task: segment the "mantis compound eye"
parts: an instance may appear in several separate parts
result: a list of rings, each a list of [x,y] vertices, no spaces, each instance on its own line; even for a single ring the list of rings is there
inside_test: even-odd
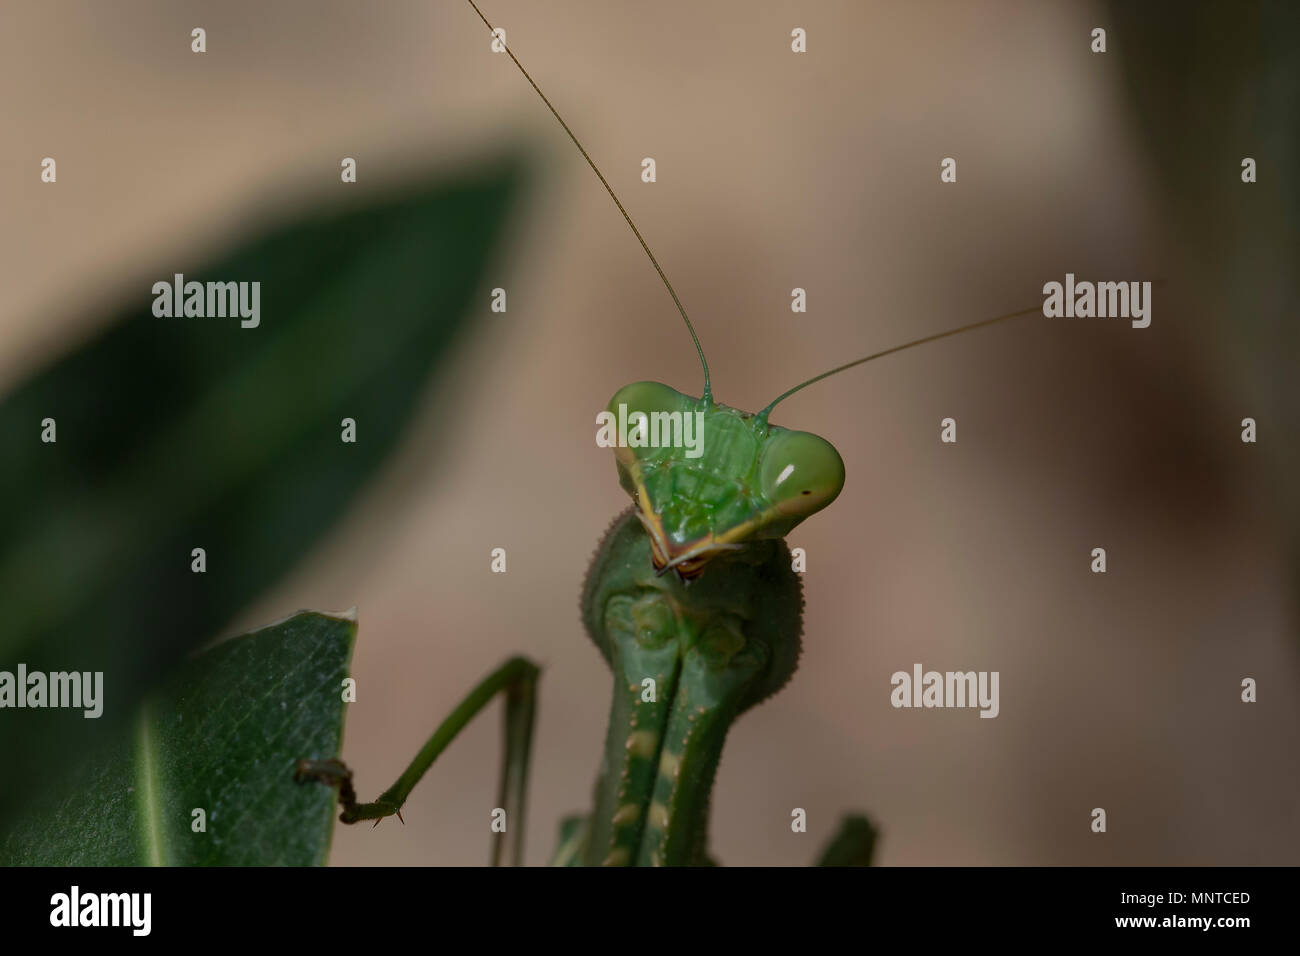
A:
[[[763,450],[759,475],[759,487],[776,510],[783,514],[801,518],[809,516],[830,504],[842,490],[845,474],[843,461],[834,447],[819,436],[806,432],[780,430],[770,435]]]
[[[698,411],[699,401],[663,384],[649,380],[627,385],[618,390],[611,399],[603,415],[610,426],[617,429],[620,445],[625,434],[628,446],[636,450],[631,455],[642,461],[654,461],[673,457],[688,437],[693,445],[702,445],[702,415],[691,421],[686,420]]]
[[[680,412],[695,408],[696,401],[669,386],[657,382],[643,381],[627,385],[619,389],[611,399],[607,408],[612,412],[617,413],[620,405],[625,405],[629,413]]]

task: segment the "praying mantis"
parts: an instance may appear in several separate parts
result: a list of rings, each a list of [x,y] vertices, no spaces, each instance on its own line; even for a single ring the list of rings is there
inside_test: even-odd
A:
[[[844,487],[845,467],[833,444],[814,434],[773,425],[769,418],[778,403],[814,383],[877,358],[1042,310],[1037,306],[927,336],[837,366],[785,391],[756,414],[723,405],[714,399],[707,359],[693,323],[653,252],[594,160],[473,0],[467,1],[585,158],[649,258],[684,322],[703,369],[700,398],[650,380],[619,388],[605,409],[612,418],[634,423],[612,443],[619,480],[633,504],[612,521],[588,570],[581,596],[582,623],[614,675],[609,721],[590,813],[563,820],[553,865],[712,865],[708,852],[710,796],[728,730],[741,714],[780,690],[794,674],[801,647],[803,599],[800,577],[784,539],[801,522],[832,504]],[[439,726],[394,784],[371,803],[358,802],[349,769],[338,760],[299,762],[297,779],[337,787],[344,824],[398,815],[414,787],[461,730],[499,694],[505,698],[505,736],[498,805],[509,836],[494,838],[492,864],[522,862],[525,803],[540,668],[526,657],[513,657],[482,679]],[[820,858],[822,865],[868,865],[877,832],[864,815],[848,816]],[[688,421],[698,422],[699,447],[649,439]]]

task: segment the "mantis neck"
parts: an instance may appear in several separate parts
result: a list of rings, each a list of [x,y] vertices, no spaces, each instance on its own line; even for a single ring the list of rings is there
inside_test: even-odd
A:
[[[656,576],[650,558],[650,541],[631,510],[617,518],[598,550],[584,589],[583,608],[587,629],[611,666],[615,684],[605,751],[596,791],[586,863],[610,865],[706,865],[709,800],[726,733],[739,714],[783,685],[793,672],[798,653],[802,601],[798,576],[791,570],[789,551],[781,541],[763,541],[712,562],[699,579],[686,585],[673,575]]]

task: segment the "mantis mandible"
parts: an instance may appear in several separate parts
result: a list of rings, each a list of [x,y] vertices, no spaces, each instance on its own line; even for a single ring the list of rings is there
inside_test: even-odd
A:
[[[808,385],[886,355],[1035,312],[1038,306],[920,338],[833,368],[782,393],[757,414],[716,403],[703,348],[677,293],[620,200],[581,143],[509,48],[503,48],[581,152],[626,221],[660,277],[687,327],[703,368],[703,396],[696,398],[654,381],[637,382],[620,389],[607,404],[608,413],[635,421],[640,440],[615,443],[618,478],[634,504],[616,517],[600,543],[585,580],[581,602],[583,625],[613,672],[613,694],[606,740],[590,814],[564,820],[553,865],[706,865],[710,795],[728,729],[741,713],[778,691],[794,674],[801,646],[803,591],[784,538],[796,526],[837,499],[845,480],[844,462],[832,444],[817,435],[769,423],[774,406]],[[344,824],[397,815],[414,787],[458,732],[500,692],[505,698],[505,744],[498,803],[509,823],[509,862],[521,863],[525,797],[539,668],[527,658],[515,656],[482,680],[436,730],[395,783],[372,803],[358,803],[347,767],[335,761],[300,761],[297,777],[337,786]],[[820,859],[823,865],[867,865],[877,833],[864,816],[848,816]],[[680,443],[648,443],[647,423],[699,422],[700,446],[689,454]],[[506,839],[495,838],[492,863],[501,863]],[[496,38],[497,32],[473,0],[466,0]]]

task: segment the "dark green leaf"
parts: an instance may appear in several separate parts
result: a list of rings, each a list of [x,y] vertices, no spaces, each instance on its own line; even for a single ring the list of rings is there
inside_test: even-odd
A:
[[[99,743],[188,651],[220,632],[238,610],[283,575],[333,524],[397,441],[436,364],[470,314],[486,268],[519,185],[520,167],[515,162],[486,165],[454,178],[418,184],[380,204],[317,215],[249,242],[221,261],[205,264],[161,260],[103,332],[19,386],[0,406],[0,670],[103,671],[106,701],[103,719],[90,721],[52,710],[0,710],[0,760],[7,783],[0,790],[0,831],[37,784]],[[152,285],[179,272],[196,281],[261,281],[261,326],[244,330],[236,318],[159,318],[152,315]],[[207,573],[191,573],[191,549],[206,549]],[[41,421],[57,420],[57,444],[41,443]],[[358,441],[342,443],[340,422],[356,419]]]
[[[60,797],[52,798],[10,832],[0,848],[0,863],[7,865],[305,865],[325,863],[334,821],[335,790],[318,784],[297,784],[292,777],[299,758],[326,759],[339,755],[343,723],[342,680],[346,676],[356,630],[355,620],[303,611],[288,620],[220,644],[186,663],[101,750]],[[195,833],[196,808],[205,811],[205,830]]]

